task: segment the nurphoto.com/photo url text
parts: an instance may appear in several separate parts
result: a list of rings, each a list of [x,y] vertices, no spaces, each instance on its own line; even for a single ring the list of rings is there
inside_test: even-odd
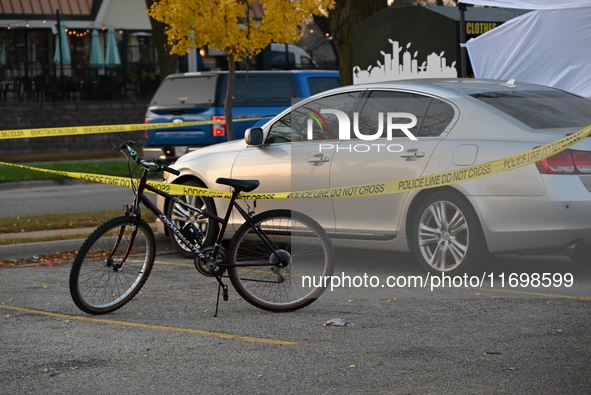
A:
[[[341,275],[321,276],[302,276],[302,287],[327,287],[332,291],[336,288],[398,288],[415,287],[428,288],[433,292],[436,288],[453,287],[476,288],[493,288],[497,287],[504,288],[531,287],[538,288],[561,287],[572,287],[575,279],[571,273],[507,273],[503,272],[498,274],[485,272],[480,276],[464,274],[452,276],[445,273],[434,274],[428,273],[423,276],[416,275],[394,276],[389,276],[383,279],[379,276],[366,274],[350,276],[342,272]]]

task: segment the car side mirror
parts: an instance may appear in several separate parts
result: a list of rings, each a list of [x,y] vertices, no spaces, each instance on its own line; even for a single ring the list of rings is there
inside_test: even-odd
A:
[[[262,128],[250,128],[245,131],[245,137],[244,137],[246,144],[253,146],[262,146],[264,142],[264,134]]]

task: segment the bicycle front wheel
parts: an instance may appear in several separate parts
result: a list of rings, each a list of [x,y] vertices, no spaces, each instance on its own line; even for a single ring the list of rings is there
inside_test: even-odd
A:
[[[237,292],[247,301],[253,305],[262,309],[277,312],[286,312],[303,308],[316,300],[325,289],[325,278],[333,273],[333,258],[334,254],[332,244],[324,229],[315,221],[306,215],[291,210],[271,210],[257,215],[251,220],[271,240],[272,248],[257,235],[249,223],[243,224],[230,242],[229,253],[230,262],[235,265],[229,268],[228,275]]]
[[[123,216],[112,219],[100,226],[85,240],[75,259],[70,274],[69,284],[71,296],[75,304],[84,312],[97,315],[111,312],[121,307],[131,300],[139,291],[146,281],[152,269],[155,257],[155,237],[150,225],[141,219],[136,225],[137,219],[131,216]]]

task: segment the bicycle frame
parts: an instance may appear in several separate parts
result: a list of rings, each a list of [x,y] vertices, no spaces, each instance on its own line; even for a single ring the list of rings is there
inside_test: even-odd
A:
[[[185,245],[201,259],[206,263],[208,258],[203,254],[199,248],[188,240],[181,232],[155,204],[145,195],[144,190],[152,192],[181,205],[186,208],[193,210],[203,215],[220,223],[221,227],[214,245],[213,250],[212,257],[216,257],[219,251],[230,217],[233,207],[237,210],[262,241],[272,250],[277,258],[281,261],[281,257],[276,252],[278,249],[274,242],[255,224],[251,221],[251,217],[237,202],[239,192],[233,191],[225,214],[223,218],[194,206],[147,183],[147,170],[144,170],[142,177],[140,177],[134,204],[136,211],[137,219],[141,218],[139,207],[140,203],[155,214]],[[271,263],[254,263],[244,264],[224,262],[216,262],[216,265],[225,268],[229,267],[254,266],[271,266],[275,264]],[[135,237],[135,230],[131,236]]]

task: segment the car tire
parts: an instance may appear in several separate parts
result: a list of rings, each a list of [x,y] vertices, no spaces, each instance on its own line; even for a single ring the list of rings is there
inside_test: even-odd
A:
[[[591,262],[591,244],[586,244],[581,250],[576,252],[576,253],[568,255],[568,256],[574,263],[582,265],[589,265]]]
[[[422,268],[432,273],[438,274],[442,273],[451,274],[463,273],[480,268],[488,256],[488,252],[478,217],[469,203],[463,198],[452,192],[445,191],[435,193],[427,197],[420,205],[414,217],[411,238],[414,253]]]
[[[194,212],[190,212],[174,202],[170,202],[167,207],[166,214],[176,227],[180,229],[189,221],[201,229],[205,236],[202,241],[203,246],[213,245],[217,237],[219,230],[219,225],[216,221]],[[217,215],[215,205],[213,199],[209,197],[185,195],[186,196],[179,196],[179,198],[189,203],[210,213]],[[168,232],[171,242],[177,251],[185,258],[194,258],[195,256],[173,232]],[[206,186],[198,180],[193,179],[182,182],[181,185],[204,188]]]

